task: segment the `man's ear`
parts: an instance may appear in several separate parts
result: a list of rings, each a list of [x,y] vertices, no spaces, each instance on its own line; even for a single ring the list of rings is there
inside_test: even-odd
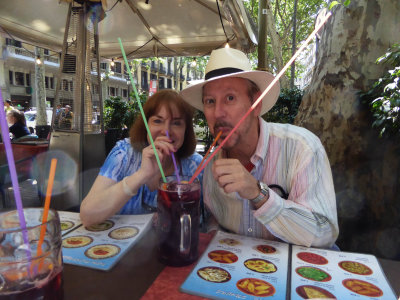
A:
[[[256,115],[260,115],[262,107],[262,101],[260,101],[258,105],[257,105],[253,111]],[[262,94],[261,91],[259,91],[253,95],[253,102],[256,102],[257,100],[260,96]]]

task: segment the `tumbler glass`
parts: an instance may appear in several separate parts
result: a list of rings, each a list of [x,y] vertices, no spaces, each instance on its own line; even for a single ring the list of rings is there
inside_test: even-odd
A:
[[[63,267],[61,247],[61,233],[59,216],[56,210],[49,210],[47,222],[42,224],[43,208],[27,208],[23,210],[26,223],[26,229],[21,229],[17,210],[0,213],[0,300],[5,299],[27,299],[32,300],[41,299],[63,299],[63,284],[62,273]],[[42,227],[44,239],[40,239]],[[27,237],[29,243],[24,243]]]

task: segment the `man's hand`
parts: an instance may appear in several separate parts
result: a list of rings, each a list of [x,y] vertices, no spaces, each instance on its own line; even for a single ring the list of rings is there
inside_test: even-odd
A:
[[[238,192],[241,197],[247,199],[254,199],[259,195],[260,191],[257,184],[257,180],[252,176],[240,162],[239,160],[235,159],[217,159],[213,164],[212,168],[213,176],[220,186],[227,193]]]

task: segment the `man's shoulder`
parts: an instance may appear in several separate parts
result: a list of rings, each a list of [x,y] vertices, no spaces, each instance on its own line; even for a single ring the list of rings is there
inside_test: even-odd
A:
[[[320,140],[318,136],[311,131],[303,127],[297,126],[292,124],[280,123],[267,123],[268,129],[270,136],[275,136],[279,138],[283,138],[288,140],[297,141],[301,143],[306,144],[312,147],[312,148],[316,147],[320,147],[322,145]]]

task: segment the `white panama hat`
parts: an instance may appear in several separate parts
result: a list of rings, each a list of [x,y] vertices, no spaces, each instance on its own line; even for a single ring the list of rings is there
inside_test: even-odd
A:
[[[224,78],[232,77],[245,78],[255,83],[259,88],[262,93],[265,90],[275,77],[270,73],[263,71],[255,71],[251,69],[250,61],[244,53],[236,49],[230,48],[222,48],[212,51],[210,58],[205,70],[205,80],[201,82],[189,86],[180,92],[180,94],[186,102],[203,112],[202,93],[203,86],[208,82]],[[280,90],[279,82],[276,82],[269,92],[262,98],[262,107],[260,115],[264,114],[270,110],[276,102],[279,96]]]

